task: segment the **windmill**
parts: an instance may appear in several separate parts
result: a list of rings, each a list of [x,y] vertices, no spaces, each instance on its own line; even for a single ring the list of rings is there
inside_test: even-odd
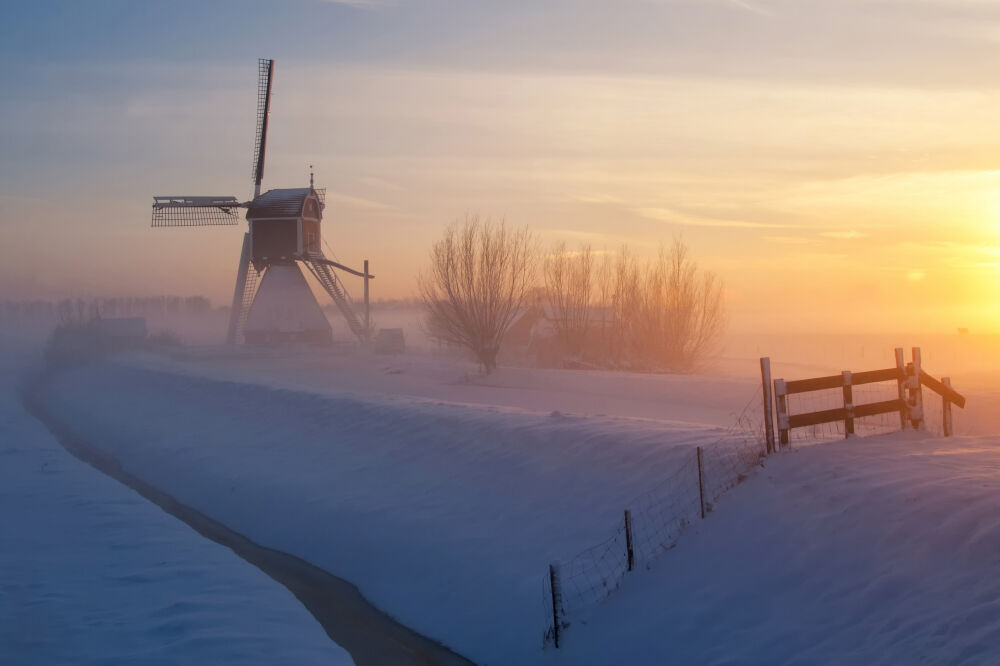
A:
[[[152,210],[151,227],[235,226],[240,224],[240,210],[245,208],[248,231],[244,234],[226,342],[268,343],[289,340],[324,343],[332,339],[331,329],[299,266],[304,266],[318,281],[342,314],[353,334],[363,342],[369,340],[371,331],[368,303],[369,283],[368,260],[364,261],[364,271],[357,271],[327,258],[322,251],[321,223],[325,202],[325,189],[314,189],[311,173],[309,187],[271,190],[261,193],[274,69],[274,60],[260,59],[259,64],[257,123],[253,159],[254,192],[252,200],[243,202],[232,196],[155,196]],[[345,286],[337,274],[338,270],[364,279],[364,321],[356,314]]]

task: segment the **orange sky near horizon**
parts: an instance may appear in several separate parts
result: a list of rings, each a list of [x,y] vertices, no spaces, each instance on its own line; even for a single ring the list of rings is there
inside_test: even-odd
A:
[[[612,251],[625,244],[645,256],[680,235],[700,265],[724,279],[733,331],[853,331],[1000,332],[1000,127],[996,122],[1000,91],[982,86],[783,78],[544,71],[435,65],[325,64],[278,58],[265,187],[303,187],[313,163],[318,185],[329,189],[323,234],[338,259],[352,266],[371,259],[375,298],[413,297],[415,278],[444,226],[474,212],[533,228],[546,248],[559,241]],[[82,99],[72,109],[85,156],[90,142],[114,146],[117,160],[96,169],[79,168],[71,175],[40,172],[21,193],[0,192],[0,299],[163,293],[206,295],[221,306],[229,302],[240,246],[240,229],[149,229],[149,208],[153,194],[249,195],[249,149],[255,114],[255,62],[239,66],[93,65],[93,70],[118,82],[123,92],[111,100]],[[10,111],[14,122],[69,125],[65,109],[41,102]],[[192,80],[210,92],[189,96],[172,94]]]

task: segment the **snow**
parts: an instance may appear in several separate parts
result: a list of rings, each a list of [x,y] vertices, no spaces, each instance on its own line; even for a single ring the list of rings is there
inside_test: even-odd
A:
[[[479,375],[476,364],[441,355],[411,354],[396,357],[308,350],[277,351],[240,349],[229,351],[215,347],[177,349],[170,354],[132,353],[125,358],[130,366],[333,396],[407,397],[453,403],[592,416],[630,417],[704,426],[728,426],[760,384],[759,375],[732,377],[627,373],[607,371],[545,370],[521,367],[502,367],[488,378]]]
[[[723,664],[824,663],[900,664],[992,664],[1000,647],[1000,517],[1000,437],[927,438],[924,434],[910,432],[817,445],[769,459],[765,471],[724,498],[713,515],[651,567],[628,578],[621,591],[593,609],[584,626],[571,627],[564,648],[565,663],[650,663],[650,655],[668,656],[671,663]]]
[[[352,664],[351,657],[328,639],[321,627],[291,593],[228,550],[209,541],[130,490],[68,454],[19,404],[16,380],[32,357],[30,346],[7,339],[0,346],[0,523],[0,660],[4,664],[168,664],[187,663],[242,664],[249,663]]]
[[[690,455],[693,447],[715,441],[759,387],[751,371],[719,376],[650,376],[505,368],[490,378],[476,377],[471,366],[428,354],[391,358],[309,351],[259,352],[202,348],[162,354],[134,353],[66,372],[50,387],[49,402],[79,434],[112,454],[132,472],[262,544],[290,552],[356,584],[370,601],[408,625],[482,664],[718,663],[988,663],[1000,647],[1000,604],[995,584],[1000,527],[995,509],[1000,482],[997,390],[984,384],[955,415],[961,431],[977,434],[945,440],[914,432],[808,446],[769,459],[763,469],[721,499],[707,519],[689,528],[678,546],[627,576],[619,593],[572,617],[561,650],[541,646],[547,611],[541,588],[546,566],[610,537],[632,498],[661,485]],[[774,376],[803,376],[775,360]]]
[[[481,663],[530,663],[540,657],[546,618],[540,584],[551,560],[570,556],[602,539],[620,522],[622,509],[638,492],[653,488],[699,445],[719,439],[720,429],[648,420],[531,412],[509,407],[487,407],[403,397],[310,394],[163,372],[111,362],[76,369],[58,378],[50,390],[51,404],[83,437],[102,446],[132,472],[259,543],[293,553],[357,585],[370,601],[416,630]]]

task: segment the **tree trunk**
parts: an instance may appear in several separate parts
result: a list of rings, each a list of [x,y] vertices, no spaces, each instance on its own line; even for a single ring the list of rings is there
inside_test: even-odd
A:
[[[478,354],[479,359],[483,365],[485,374],[488,375],[492,373],[497,367],[497,357],[499,349],[498,347],[494,347],[490,348],[483,348]]]

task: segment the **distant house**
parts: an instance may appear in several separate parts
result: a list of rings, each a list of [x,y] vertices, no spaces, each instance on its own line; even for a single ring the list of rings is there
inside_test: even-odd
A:
[[[547,318],[544,307],[539,305],[532,305],[520,311],[504,336],[504,345],[527,348],[531,343],[536,325]]]
[[[563,367],[571,356],[558,335],[559,318],[551,305],[537,303],[522,310],[504,337],[503,345],[508,356],[518,356],[544,366]],[[612,328],[614,319],[613,311],[609,308],[595,306],[590,309],[589,326],[584,345],[585,357],[588,348],[598,345]]]
[[[374,340],[374,352],[381,354],[399,354],[405,352],[405,342],[404,333],[402,328],[381,328],[377,333]]]

